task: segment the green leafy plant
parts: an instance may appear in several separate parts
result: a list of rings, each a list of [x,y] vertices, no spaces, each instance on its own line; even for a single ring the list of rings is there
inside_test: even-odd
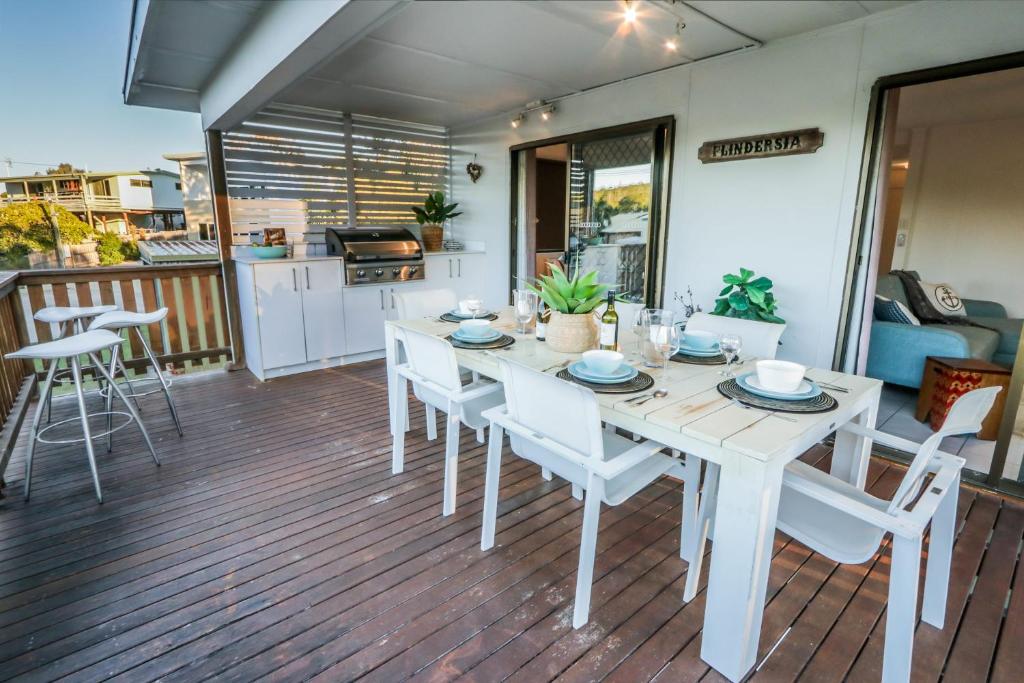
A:
[[[97,252],[100,264],[104,266],[115,265],[122,263],[125,259],[122,249],[122,241],[115,233],[100,233],[97,240]]]
[[[755,272],[741,267],[739,274],[727,274],[723,276],[723,281],[726,285],[721,291],[712,314],[716,315],[775,323],[785,323],[783,319],[774,314],[778,304],[771,290],[773,286],[772,280],[763,276],[754,278]]]
[[[423,206],[421,207],[416,206],[410,207],[416,217],[417,222],[421,225],[428,224],[442,224],[448,219],[461,215],[462,212],[454,211],[458,207],[458,203],[454,203],[445,205],[445,196],[443,192],[437,191],[426,196]]]
[[[607,287],[596,282],[598,271],[592,271],[580,277],[578,273],[570,280],[560,266],[556,263],[551,263],[551,275],[540,275],[536,285],[530,284],[525,285],[533,291],[553,310],[567,314],[582,314],[589,313],[604,300]]]

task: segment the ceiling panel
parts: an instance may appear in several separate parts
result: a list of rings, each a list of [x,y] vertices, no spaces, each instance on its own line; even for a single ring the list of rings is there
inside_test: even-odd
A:
[[[905,4],[910,0],[872,3],[847,0],[805,0],[797,2],[786,0],[764,0],[757,2],[738,0],[694,0],[691,5],[713,17],[763,41],[775,40],[866,16],[871,13]]]

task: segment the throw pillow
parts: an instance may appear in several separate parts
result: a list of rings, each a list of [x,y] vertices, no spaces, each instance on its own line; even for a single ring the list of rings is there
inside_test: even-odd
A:
[[[947,284],[943,283],[938,284],[921,281],[920,283],[921,287],[932,306],[941,314],[953,316],[966,316],[966,311],[962,300],[954,289]]]
[[[912,313],[906,305],[899,301],[889,299],[880,295],[876,295],[874,306],[874,314],[876,319],[882,321],[899,323],[919,326],[921,321]]]

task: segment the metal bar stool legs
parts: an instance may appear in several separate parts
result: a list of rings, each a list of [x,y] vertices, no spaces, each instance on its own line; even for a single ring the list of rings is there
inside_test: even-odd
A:
[[[180,437],[184,435],[176,408],[170,390],[170,382],[167,381],[162,372],[157,359],[148,342],[142,333],[141,328],[136,327],[135,331],[147,357],[151,364],[161,385],[170,412]]]
[[[25,463],[24,494],[25,501],[29,499],[32,472],[33,458],[37,442],[37,437],[44,410],[48,408],[51,389],[58,366],[59,359],[53,359],[50,363],[46,378],[43,385],[31,425]]]

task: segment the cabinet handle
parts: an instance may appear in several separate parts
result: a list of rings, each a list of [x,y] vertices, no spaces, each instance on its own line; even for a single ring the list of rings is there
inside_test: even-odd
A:
[[[461,258],[459,258],[458,260],[457,258],[458,264],[458,277],[462,278],[461,277]]]
[[[453,276],[453,265],[451,257],[449,260],[449,277],[452,278]]]
[[[310,277],[309,266],[305,266],[306,282],[306,289],[308,290],[311,288],[310,283]]]
[[[293,268],[293,291],[298,291],[297,282],[297,274],[295,268]]]
[[[385,305],[383,288],[379,290],[381,302],[381,309],[385,311]]]

